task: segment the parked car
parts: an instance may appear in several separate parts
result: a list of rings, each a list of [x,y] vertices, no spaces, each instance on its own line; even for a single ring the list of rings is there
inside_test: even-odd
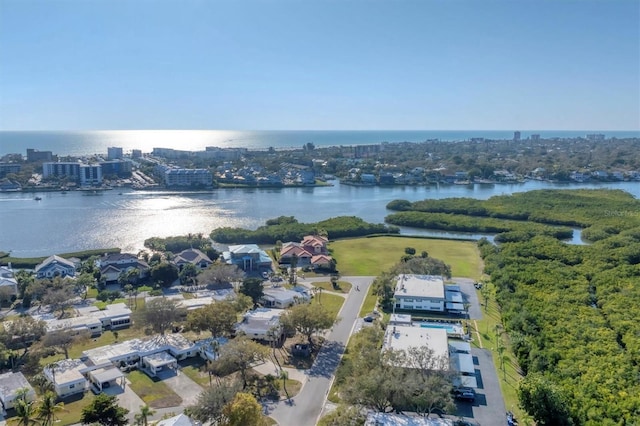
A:
[[[363,318],[363,321],[368,323],[372,323],[375,319],[372,315],[368,315]]]
[[[471,402],[475,401],[476,394],[474,389],[472,388],[462,387],[464,388],[457,388],[453,390],[453,395],[456,400]]]

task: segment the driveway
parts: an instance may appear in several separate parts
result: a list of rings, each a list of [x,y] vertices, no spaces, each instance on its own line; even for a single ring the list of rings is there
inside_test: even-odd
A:
[[[131,423],[133,423],[135,415],[139,413],[141,407],[147,405],[130,387],[131,382],[125,378],[122,386],[111,385],[109,388],[103,389],[103,393],[116,396],[118,401],[118,405],[129,410],[128,416],[127,417]]]
[[[307,372],[308,378],[300,393],[289,401],[282,401],[266,407],[266,414],[273,418],[281,425],[312,426],[316,424],[321,413],[333,380],[333,376],[343,354],[347,343],[353,329],[365,297],[375,277],[342,277],[343,280],[351,283],[353,287],[348,296],[339,314],[341,321],[335,325],[329,334],[313,365]],[[359,285],[360,291],[354,289]]]
[[[479,319],[483,318],[483,314],[480,303],[478,297],[477,291],[474,286],[475,280],[467,278],[461,278],[455,277],[450,280],[459,285],[465,302],[469,303],[468,314],[469,319]]]
[[[163,372],[159,374],[159,378],[178,395],[182,398],[182,407],[193,405],[196,403],[198,395],[203,391],[203,388],[178,369],[174,375],[172,372]]]
[[[473,403],[463,402],[457,402],[457,415],[461,416],[469,420],[473,420],[481,425],[497,425],[506,424],[505,415],[506,410],[495,367],[492,360],[492,356],[490,351],[485,349],[472,349],[472,353],[475,366],[478,387],[476,390],[476,399]]]

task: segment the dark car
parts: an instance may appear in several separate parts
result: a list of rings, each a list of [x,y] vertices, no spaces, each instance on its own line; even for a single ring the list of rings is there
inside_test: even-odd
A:
[[[363,318],[364,323],[365,322],[371,323],[373,322],[375,318],[373,316],[369,315],[368,315]]]
[[[475,390],[472,388],[458,388],[453,390],[453,395],[456,400],[463,401],[471,402],[475,401],[476,393],[475,395]]]

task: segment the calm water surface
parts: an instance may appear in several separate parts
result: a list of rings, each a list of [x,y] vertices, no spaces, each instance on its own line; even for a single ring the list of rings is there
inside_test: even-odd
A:
[[[97,195],[85,195],[79,192],[25,193],[0,193],[0,250],[7,251],[18,257],[41,256],[78,250],[116,247],[135,252],[143,247],[144,239],[155,236],[162,237],[195,233],[207,234],[215,228],[229,226],[255,229],[269,219],[283,215],[294,216],[301,222],[313,222],[341,215],[358,216],[369,222],[382,223],[389,212],[384,206],[393,199],[406,199],[412,201],[453,197],[468,197],[486,199],[492,196],[545,188],[614,188],[626,190],[640,199],[640,182],[626,182],[597,185],[567,185],[530,181],[523,184],[462,186],[458,185],[419,187],[362,187],[344,186],[336,181],[333,187],[266,189],[221,189],[204,193],[176,193],[124,190],[120,193],[117,189]],[[452,233],[430,232],[404,228],[402,233],[418,235],[452,236]],[[34,196],[40,196],[43,200],[35,201]],[[475,239],[481,236],[471,234]]]

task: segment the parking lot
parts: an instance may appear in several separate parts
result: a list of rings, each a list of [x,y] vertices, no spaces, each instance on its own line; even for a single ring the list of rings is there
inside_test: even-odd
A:
[[[474,362],[478,387],[476,390],[476,397],[474,402],[457,401],[456,405],[458,409],[456,415],[481,425],[499,425],[506,424],[505,415],[506,410],[504,404],[496,371],[493,364],[491,352],[485,349],[472,349],[472,353]]]

